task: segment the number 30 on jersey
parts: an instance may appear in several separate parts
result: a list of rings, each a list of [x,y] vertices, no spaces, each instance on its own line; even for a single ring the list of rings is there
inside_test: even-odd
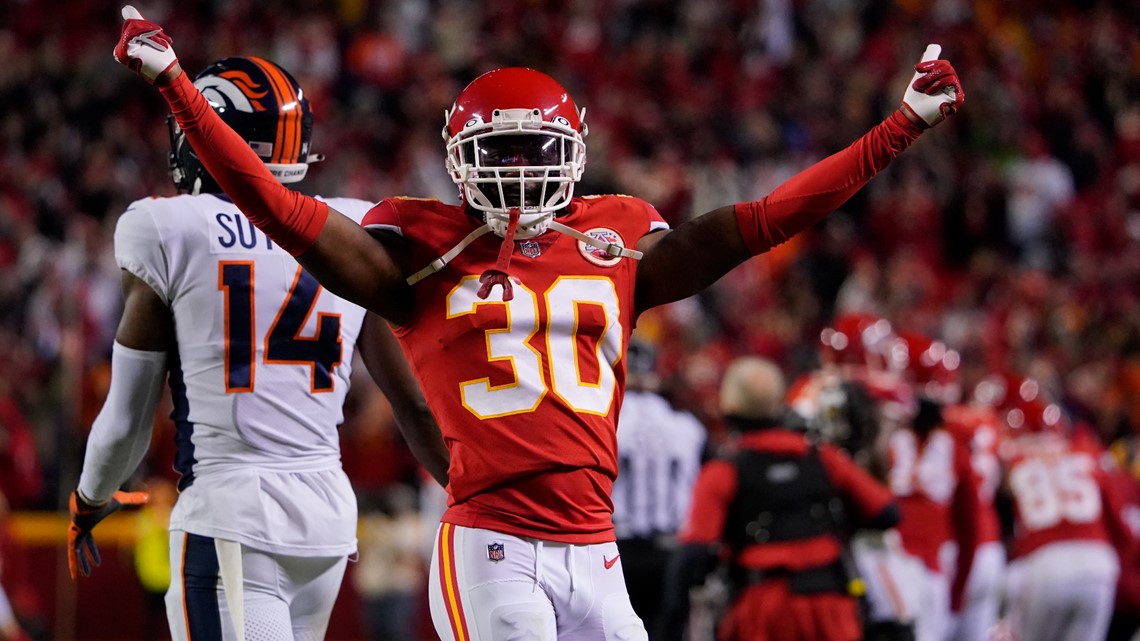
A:
[[[510,301],[482,300],[475,295],[481,285],[477,276],[467,276],[447,296],[447,317],[451,319],[475,313],[480,305],[502,305],[506,307],[506,327],[486,330],[487,360],[492,363],[503,362],[510,364],[515,379],[508,384],[492,385],[489,377],[460,382],[459,389],[464,406],[478,418],[487,419],[534,411],[549,390],[575,411],[590,414],[605,415],[609,412],[615,392],[614,366],[620,357],[623,337],[617,293],[612,280],[601,277],[560,277],[540,296],[520,283],[514,284],[514,298]],[[583,380],[579,352],[579,342],[590,344],[593,339],[599,374],[596,381]],[[599,336],[588,336],[579,319],[585,305],[601,308],[606,320]],[[543,375],[543,354],[532,346],[532,341],[541,330],[544,335],[537,338],[545,342],[550,382],[548,387]],[[540,305],[546,307],[546,328],[540,328]]]

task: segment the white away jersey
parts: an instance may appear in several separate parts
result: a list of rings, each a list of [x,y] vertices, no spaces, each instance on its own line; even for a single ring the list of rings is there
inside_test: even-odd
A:
[[[700,469],[702,452],[706,438],[704,426],[691,414],[674,410],[667,400],[656,394],[644,391],[628,390],[621,408],[617,433],[619,473],[614,483],[613,493],[615,534],[618,539],[645,538],[676,534],[688,512],[693,488]]]
[[[347,553],[355,549],[355,500],[341,468],[337,427],[343,419],[342,406],[348,389],[353,356],[365,310],[324,290],[287,252],[268,239],[225,196],[208,194],[146,199],[133,203],[119,220],[114,238],[117,264],[150,285],[173,311],[177,344],[169,368],[177,446],[175,466],[181,476],[179,497],[170,528],[239,541],[277,553]],[[359,222],[372,205],[362,200],[326,199],[332,207]]]

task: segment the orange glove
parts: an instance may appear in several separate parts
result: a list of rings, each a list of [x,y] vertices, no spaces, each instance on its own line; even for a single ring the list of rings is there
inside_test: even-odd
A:
[[[149,499],[149,493],[116,491],[109,502],[100,506],[92,506],[83,501],[74,490],[69,499],[71,521],[68,532],[68,561],[71,578],[76,581],[79,574],[90,576],[93,566],[101,565],[101,559],[92,534],[93,528],[106,517],[124,507],[144,505]]]

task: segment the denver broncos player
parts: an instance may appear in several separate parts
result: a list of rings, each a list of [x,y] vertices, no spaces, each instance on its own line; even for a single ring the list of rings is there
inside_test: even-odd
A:
[[[280,188],[236,135],[220,122],[182,72],[166,34],[128,7],[116,59],[159,88],[204,164],[253,222],[300,260],[325,286],[388,319],[425,387],[450,451],[450,504],[441,524],[432,570],[431,607],[437,631],[443,639],[645,639],[646,633],[627,598],[612,527],[610,492],[617,471],[616,424],[625,378],[624,349],[640,312],[696,293],[751,256],[768,250],[832,212],[920,135],[958,107],[964,97],[954,69],[931,47],[917,69],[900,109],[850,147],[806,170],[760,201],[723,207],[670,232],[651,204],[630,196],[574,197],[586,161],[584,112],[554,79],[531,69],[497,69],[477,78],[460,93],[445,119],[446,165],[465,198],[461,206],[411,199],[385,199],[364,218],[365,229],[327,204]]]
[[[223,195],[176,126],[172,124],[171,172],[182,196],[137,200],[117,221],[115,254],[122,271],[125,306],[113,349],[109,398],[94,423],[78,488],[72,493],[69,559],[73,578],[100,562],[91,529],[118,506],[142,501],[146,494],[115,491],[137,468],[150,443],[155,405],[168,373],[174,408],[180,493],[170,519],[171,565],[175,574],[165,600],[173,638],[322,639],[348,558],[356,549],[356,500],[341,464],[338,431],[358,337],[370,371],[388,395],[409,441],[437,455],[423,457],[442,482],[447,474],[442,441],[400,351],[381,323],[362,335],[365,310],[324,290],[290,255],[251,224],[241,209]],[[257,57],[226,58],[207,67],[194,81],[212,110],[239,133],[263,170],[285,185],[301,181],[314,157],[310,154],[312,115],[302,89],[284,69]],[[323,201],[359,221],[373,204],[355,199],[333,198]]]

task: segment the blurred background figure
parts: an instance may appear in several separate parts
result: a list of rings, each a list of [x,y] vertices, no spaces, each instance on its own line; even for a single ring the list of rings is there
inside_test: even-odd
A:
[[[359,526],[359,558],[351,573],[352,582],[358,596],[367,639],[371,641],[400,641],[418,639],[417,624],[419,619],[420,593],[426,581],[426,568],[421,555],[423,540],[431,537],[432,529],[425,528],[416,507],[416,491],[409,487],[396,484],[381,495],[362,498]]]
[[[171,512],[177,497],[176,487],[170,480],[160,477],[152,477],[147,480],[146,487],[151,499],[134,516],[137,532],[133,557],[135,571],[145,596],[145,616],[143,641],[156,641],[161,638],[169,638],[164,597],[171,580],[168,530]]]
[[[998,620],[1004,588],[1006,568],[1006,554],[996,500],[997,491],[1001,481],[1001,469],[997,451],[1001,432],[999,416],[991,405],[983,403],[975,394],[965,401],[960,380],[960,355],[942,342],[919,335],[904,333],[908,362],[908,372],[915,386],[928,397],[940,400],[944,429],[967,448],[973,482],[977,489],[977,512],[967,519],[975,524],[976,545],[972,563],[968,569],[956,562],[952,577],[952,595],[960,595],[953,607],[950,623],[951,637],[957,641],[985,641],[989,639]],[[962,571],[968,571],[968,576],[962,577]],[[954,555],[962,553],[955,548]]]
[[[628,349],[626,393],[620,412],[617,432],[619,472],[613,491],[615,533],[631,604],[653,639],[657,628],[667,562],[676,545],[676,535],[689,509],[693,486],[696,480],[706,439],[705,428],[690,412],[676,410],[661,393],[657,365],[657,350],[652,344],[633,338]]]
[[[679,537],[681,546],[671,563],[664,601],[666,614],[662,639],[681,639],[688,607],[688,589],[705,578],[717,559],[723,561],[733,590],[716,637],[722,641],[855,641],[864,637],[857,600],[850,592],[852,577],[844,560],[847,535],[853,527],[886,529],[898,522],[899,510],[889,491],[833,445],[812,443],[801,430],[788,429],[783,373],[772,361],[744,356],[730,363],[722,382],[720,400],[726,422],[737,436],[733,450],[703,466],[694,492],[692,507]]]
[[[949,632],[952,606],[961,602],[962,586],[953,584],[956,577],[966,577],[974,556],[977,538],[978,486],[970,470],[968,450],[943,428],[939,406],[929,398],[919,397],[917,412],[911,424],[895,431],[890,440],[891,463],[890,480],[891,491],[898,499],[903,514],[898,528],[904,552],[923,564],[924,571],[919,582],[898,586],[903,590],[919,594],[919,615],[915,622],[916,641],[937,641]],[[956,560],[964,564],[955,567]]]
[[[946,428],[941,408],[949,393],[949,381],[933,376],[930,371],[943,372],[957,368],[956,356],[942,344],[922,336],[904,333],[890,343],[890,365],[913,390],[916,402],[906,421],[889,435],[889,486],[899,502],[902,514],[898,529],[904,551],[923,565],[922,579],[917,583],[898,586],[903,590],[919,594],[920,611],[915,623],[916,641],[942,641],[951,631],[951,612],[960,609],[966,582],[976,553],[980,532],[979,520],[982,510],[978,477],[974,473],[968,444]]]
[[[1049,401],[1039,382],[1031,378],[1013,379],[1005,391],[1001,405],[1006,435],[999,452],[1006,471],[1004,489],[1012,498],[1015,517],[1007,588],[1010,626],[1019,639],[1103,641],[1110,623],[1121,564],[1117,550],[1131,550],[1135,544],[1130,528],[1122,521],[1121,498],[1113,491],[1102,465],[1103,449],[1087,431],[1073,428],[1057,405]]]
[[[891,366],[891,350],[898,338],[889,321],[872,311],[841,312],[820,332],[817,344],[819,367],[798,379],[788,394],[789,403],[797,415],[803,419],[814,438],[840,448],[881,484],[887,485],[890,471],[890,438],[913,414],[914,392]],[[851,563],[858,577],[864,633],[867,641],[914,641],[916,623],[925,610],[922,601],[927,576],[922,561],[907,553],[897,528],[856,529],[848,540]]]
[[[0,375],[0,490],[7,499],[6,504],[17,509],[35,508],[42,497],[44,486],[44,480],[35,443],[32,427],[12,393],[10,378],[15,372],[10,371]],[[5,367],[4,362],[0,358],[0,368]]]
[[[12,561],[5,555],[10,555],[12,550],[7,530],[8,518],[8,505],[5,495],[0,491],[0,641],[31,641],[31,637],[26,633],[17,616],[5,586],[11,583],[5,571],[7,562]]]

